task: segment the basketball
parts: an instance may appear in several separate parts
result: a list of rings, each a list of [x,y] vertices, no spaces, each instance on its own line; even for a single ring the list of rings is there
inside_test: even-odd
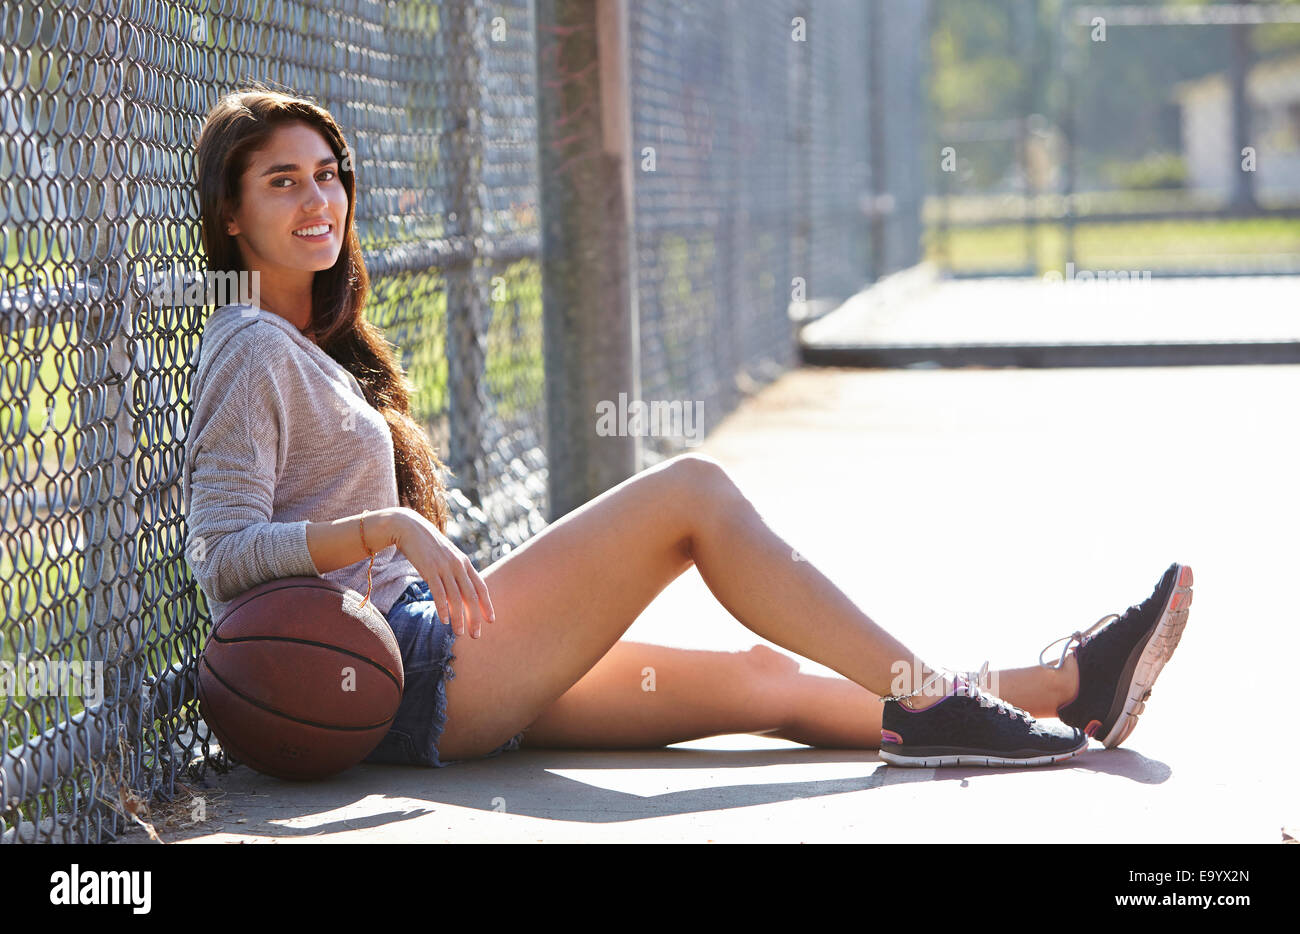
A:
[[[361,762],[381,741],[396,715],[404,684],[400,651],[384,616],[370,602],[361,607],[361,595],[319,577],[292,577],[266,582],[242,594],[214,626],[198,665],[199,712],[227,753],[260,773],[288,780],[313,780],[333,775]]]

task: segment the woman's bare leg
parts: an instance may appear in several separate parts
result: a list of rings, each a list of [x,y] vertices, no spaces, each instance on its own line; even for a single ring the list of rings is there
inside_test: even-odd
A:
[[[530,726],[522,746],[554,748],[651,748],[727,733],[768,733],[788,727],[793,706],[791,674],[798,676],[798,662],[763,645],[735,652],[684,649],[620,640],[594,667],[543,712]],[[867,693],[850,682],[841,681],[866,697]]]
[[[823,748],[879,749],[882,707],[878,696],[843,678],[801,672],[797,660],[761,644],[740,652],[697,651],[620,640],[591,670],[541,714],[524,737],[522,747],[606,749],[658,747],[721,734],[742,733],[765,735]],[[1040,677],[1043,668],[990,672],[992,682],[1009,687],[1013,696],[1004,698],[1039,717],[1054,717],[1062,698],[1056,681]]]
[[[483,755],[536,719],[600,661],[658,593],[694,562],[706,584],[732,615],[762,638],[833,669],[875,695],[891,693],[901,666],[914,667],[917,659],[909,649],[877,625],[811,563],[803,559],[770,529],[716,460],[685,454],[628,479],[557,521],[483,573],[496,613],[496,622],[486,627],[482,639],[459,638],[456,644],[456,677],[448,682],[448,720],[439,747],[443,759]],[[922,665],[919,677],[927,677],[931,669]]]

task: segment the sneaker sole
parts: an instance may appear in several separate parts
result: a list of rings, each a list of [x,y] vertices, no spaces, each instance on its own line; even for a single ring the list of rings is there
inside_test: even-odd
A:
[[[1124,742],[1136,727],[1139,716],[1144,712],[1145,703],[1160,672],[1171,657],[1180,640],[1188,618],[1188,610],[1192,602],[1193,575],[1191,567],[1179,565],[1174,587],[1148,640],[1129,677],[1129,685],[1122,708],[1105,736],[1099,737],[1105,748],[1113,748]]]
[[[1089,741],[1085,738],[1077,748],[1059,753],[1027,757],[1006,757],[972,753],[961,753],[922,755],[896,753],[883,748],[879,752],[880,757],[891,765],[909,767],[942,767],[967,765],[993,767],[1040,766],[1049,765],[1074,758],[1088,749]]]

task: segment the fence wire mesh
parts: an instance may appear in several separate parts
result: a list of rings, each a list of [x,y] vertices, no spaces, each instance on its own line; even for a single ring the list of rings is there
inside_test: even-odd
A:
[[[706,431],[716,426],[743,394],[794,362],[796,322],[831,309],[875,278],[918,262],[923,176],[916,170],[926,5],[834,0],[717,0],[706,2],[633,3],[630,30],[634,150],[653,158],[653,169],[636,172],[635,209],[643,398],[702,400]],[[647,437],[647,458],[666,457],[683,449],[683,438]]]
[[[780,1],[745,5],[743,22],[737,3],[696,4],[679,1],[668,4],[635,4],[629,25],[630,75],[635,149],[651,158],[635,176],[635,233],[643,398],[699,400],[708,432],[734,405],[742,391],[735,379],[770,377],[793,360],[793,325],[787,312],[795,251],[798,193],[791,190],[797,109],[792,98],[798,53],[789,39],[791,4]],[[646,438],[647,457],[666,457],[681,450],[685,437],[653,436]]]
[[[534,9],[530,2],[327,0],[289,4],[88,0],[59,4],[0,1],[0,223],[4,495],[0,502],[3,687],[0,703],[0,827],[3,842],[105,841],[141,820],[186,823],[191,792],[210,768],[229,768],[198,714],[193,670],[212,622],[187,565],[180,476],[192,373],[209,305],[157,303],[150,291],[158,276],[202,270],[192,151],[203,117],[221,96],[254,80],[314,99],[336,116],[353,149],[359,183],[355,222],[372,284],[366,313],[401,350],[415,410],[451,470],[452,539],[482,568],[544,527],[548,513],[538,203]],[[911,261],[906,231],[918,225],[920,187],[900,169],[894,181],[887,260],[881,224],[859,205],[882,205],[884,173],[871,177],[883,130],[869,119],[871,5],[844,0],[638,3],[630,4],[632,112],[635,146],[652,145],[666,171],[634,173],[643,397],[702,400],[710,429],[753,382],[771,378],[795,360],[791,302],[843,299],[881,271]],[[799,17],[806,19],[807,41],[791,41]],[[675,453],[668,443],[650,450],[651,459]]]

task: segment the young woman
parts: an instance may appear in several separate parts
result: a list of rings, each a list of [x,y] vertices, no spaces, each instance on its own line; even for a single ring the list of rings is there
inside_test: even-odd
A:
[[[313,573],[357,590],[385,614],[402,650],[407,683],[397,721],[368,761],[438,765],[519,748],[649,748],[723,733],[761,733],[815,746],[874,749],[895,765],[1041,765],[1069,759],[1087,749],[1090,735],[1113,747],[1128,737],[1186,622],[1192,582],[1191,568],[1172,563],[1145,601],[1069,637],[1058,662],[993,673],[946,673],[926,666],[773,531],[716,459],[682,455],[627,479],[556,522],[480,574],[447,537],[440,463],[425,433],[411,420],[405,378],[390,346],[363,315],[369,284],[353,222],[356,190],[351,153],[334,118],[312,102],[257,88],[225,97],[209,114],[198,142],[197,165],[204,245],[211,269],[254,272],[260,279],[256,303],[224,305],[209,317],[203,336],[184,471],[192,567],[216,618],[225,603],[264,580]],[[652,599],[692,564],[728,611],[761,638],[840,672],[842,679],[801,674],[796,660],[761,645],[736,653],[682,650],[619,640]]]

